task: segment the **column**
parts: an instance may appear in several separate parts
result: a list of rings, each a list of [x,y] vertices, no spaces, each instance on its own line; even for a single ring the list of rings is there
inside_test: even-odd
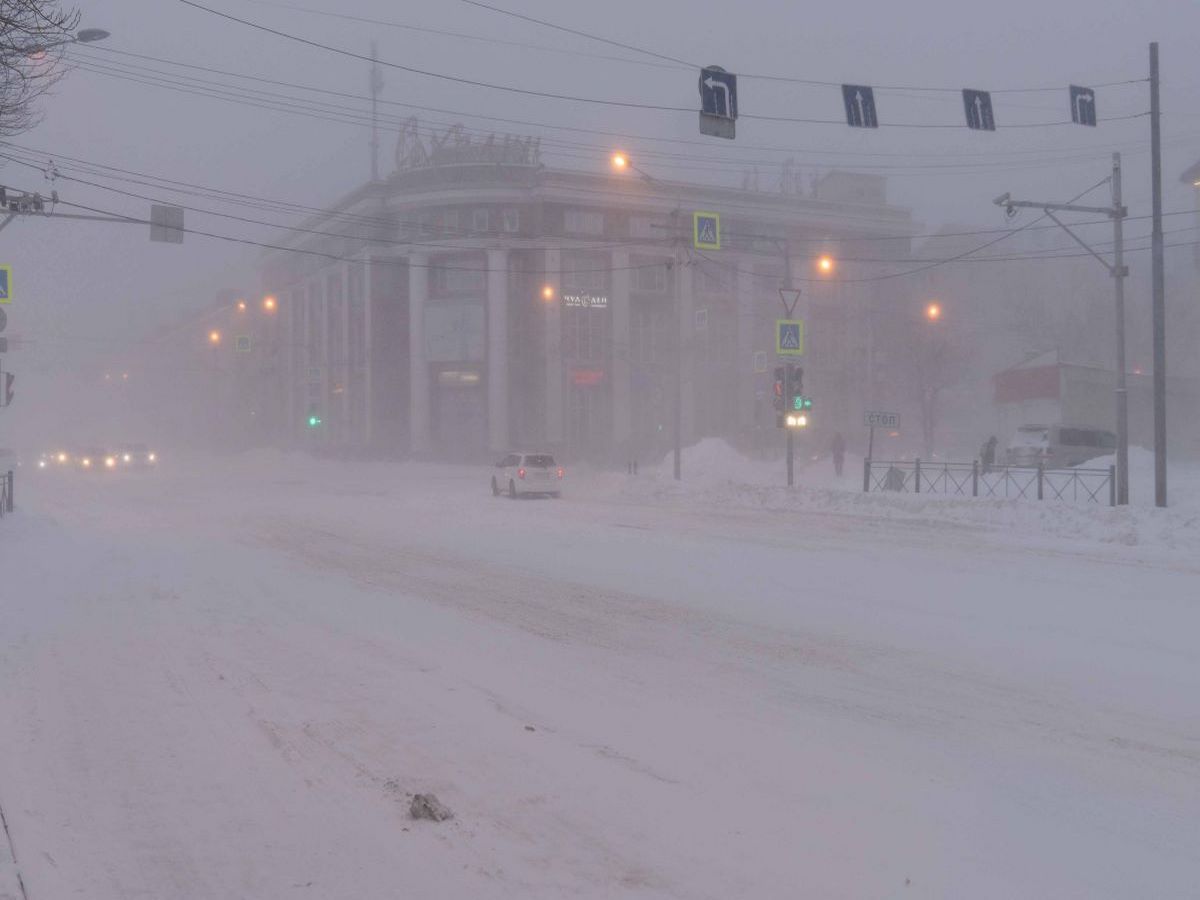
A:
[[[425,353],[424,308],[428,297],[428,275],[429,255],[425,253],[413,253],[408,256],[409,273],[409,315],[410,407],[410,452],[415,456],[429,455],[431,448],[430,388],[429,369]]]
[[[487,367],[488,433],[489,449],[494,453],[503,453],[508,447],[509,433],[508,323],[508,250],[490,248],[487,252],[487,328],[488,334]]]
[[[544,431],[547,448],[558,449],[564,442],[564,413],[561,300],[563,290],[561,266],[561,250],[549,249],[545,251],[545,273],[547,281],[554,289],[554,298],[545,304],[545,354],[546,370]]]
[[[737,330],[736,344],[737,348],[736,370],[738,382],[737,419],[739,427],[745,431],[755,426],[756,396],[756,375],[754,369],[754,354],[756,349],[763,350],[768,348],[755,348],[755,293],[753,265],[752,260],[742,260],[736,274]]]
[[[611,380],[613,436],[614,451],[622,455],[628,452],[632,428],[631,411],[631,358],[630,253],[625,248],[612,251],[612,274],[610,304],[611,350],[610,376]],[[626,462],[623,457],[617,462]]]

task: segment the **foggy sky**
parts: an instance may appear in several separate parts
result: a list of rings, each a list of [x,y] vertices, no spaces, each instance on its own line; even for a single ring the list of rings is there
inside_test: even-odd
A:
[[[1160,40],[1163,65],[1165,209],[1188,209],[1195,200],[1178,175],[1200,155],[1200,69],[1194,47],[1200,28],[1200,5],[1189,1],[1099,5],[1089,0],[1024,0],[990,4],[932,0],[826,3],[609,0],[604,4],[554,0],[498,0],[502,6],[643,46],[695,63],[841,82],[993,89],[1061,85],[1060,93],[995,95],[1000,133],[888,128],[863,133],[840,126],[738,122],[738,141],[681,146],[615,141],[633,152],[663,148],[695,158],[683,165],[721,166],[735,179],[750,160],[783,160],[784,154],[749,150],[749,146],[788,146],[805,169],[828,168],[843,153],[914,154],[902,157],[845,156],[842,165],[1012,161],[1012,166],[982,173],[889,171],[889,197],[931,228],[950,222],[997,227],[1004,222],[990,200],[1001,193],[1064,199],[1107,175],[1111,150],[1126,152],[1126,192],[1133,215],[1148,212],[1148,118],[1101,124],[1100,128],[1003,129],[1005,124],[1067,117],[1066,85],[1145,77],[1148,41]],[[215,187],[322,205],[363,181],[368,174],[367,129],[292,116],[75,71],[46,103],[44,124],[12,141],[21,145]],[[251,285],[255,251],[189,235],[183,247],[150,243],[143,227],[18,220],[0,236],[0,257],[15,266],[16,299],[8,331],[39,340],[36,356],[64,365],[114,347],[183,309],[208,301],[220,286]],[[363,53],[374,37],[381,58],[448,73],[544,90],[690,107],[696,105],[695,72],[421,34],[283,10],[270,4],[213,0],[205,5]],[[367,65],[247,29],[169,0],[91,0],[81,5],[83,25],[109,29],[108,47],[362,94],[367,91]],[[385,98],[493,115],[697,140],[696,115],[599,107],[522,97],[385,70]],[[450,0],[295,0],[300,5],[612,56],[638,57]],[[740,85],[740,111],[832,119],[843,116],[838,89],[744,80]],[[880,93],[880,121],[961,122],[961,102],[957,94]],[[51,185],[29,169],[5,163],[0,181],[141,217],[148,204],[62,181]],[[1146,84],[1099,90],[1100,117],[1148,110]],[[188,213],[188,225],[261,240],[277,237],[272,231]],[[655,176],[716,180],[720,174],[643,161]],[[1039,156],[1016,151],[1071,149],[1085,159],[1034,168]],[[566,161],[551,156],[548,162],[602,170],[606,160],[598,148]],[[544,132],[547,137],[598,145],[609,142],[596,135]],[[383,169],[388,172],[395,136],[384,132]],[[775,173],[763,164],[761,179],[768,184]],[[539,132],[496,124],[496,130]]]

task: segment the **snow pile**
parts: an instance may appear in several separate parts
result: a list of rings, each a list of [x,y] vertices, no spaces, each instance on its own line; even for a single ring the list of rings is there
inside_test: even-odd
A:
[[[864,493],[861,489],[862,458],[847,456],[843,474],[839,478],[828,458],[796,463],[794,489],[787,489],[785,462],[749,459],[720,439],[707,439],[683,451],[683,481],[674,481],[671,457],[636,478],[622,478],[615,486],[624,499],[712,508],[758,508],[770,511],[820,513],[960,525],[1002,530],[1017,541],[1036,543],[1048,536],[1088,542],[1168,549],[1200,549],[1200,465],[1176,464],[1170,470],[1171,508],[1164,510],[1153,508],[1153,454],[1136,447],[1130,454],[1131,507],[1114,509],[1105,503],[1079,503],[1054,500],[974,498],[928,494]],[[1111,458],[1089,461],[1088,467],[1108,467]]]

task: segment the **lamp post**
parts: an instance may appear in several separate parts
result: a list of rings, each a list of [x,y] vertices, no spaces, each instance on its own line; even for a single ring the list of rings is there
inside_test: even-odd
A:
[[[684,325],[682,318],[681,280],[683,259],[683,248],[679,225],[680,208],[678,202],[670,214],[670,230],[673,248],[672,273],[673,316],[676,323],[677,335],[677,359],[674,372],[672,424],[673,438],[673,476],[676,481],[682,480],[683,369],[684,365]],[[618,151],[613,153],[610,160],[613,171],[620,173],[632,170],[650,185],[665,188],[662,182],[647,173],[634,164],[627,153]]]
[[[108,38],[111,34],[103,29],[95,28],[87,28],[79,31],[74,35],[68,36],[57,40],[44,43],[30,45],[19,49],[18,53],[28,56],[35,56],[53,48],[75,43],[83,44],[96,42]]]

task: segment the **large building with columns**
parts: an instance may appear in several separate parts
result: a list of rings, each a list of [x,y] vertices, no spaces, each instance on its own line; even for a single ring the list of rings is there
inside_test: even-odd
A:
[[[471,140],[455,128],[430,141],[412,127],[398,141],[394,174],[358,189],[289,234],[287,248],[264,258],[261,287],[280,302],[275,324],[286,439],[378,454],[468,460],[514,448],[549,448],[567,458],[611,462],[650,458],[671,446],[676,393],[685,442],[714,434],[747,444],[777,440],[770,391],[775,358],[774,323],[782,314],[779,289],[791,271],[807,325],[806,390],[817,397],[823,425],[844,427],[881,388],[865,326],[887,298],[866,275],[883,258],[908,256],[909,211],[887,205],[883,177],[835,172],[802,187],[793,176],[772,192],[661,181],[630,173],[563,170],[543,166],[536,140]],[[696,210],[721,214],[721,249],[696,249],[691,231]],[[832,272],[820,272],[812,262],[826,253],[836,262]]]

